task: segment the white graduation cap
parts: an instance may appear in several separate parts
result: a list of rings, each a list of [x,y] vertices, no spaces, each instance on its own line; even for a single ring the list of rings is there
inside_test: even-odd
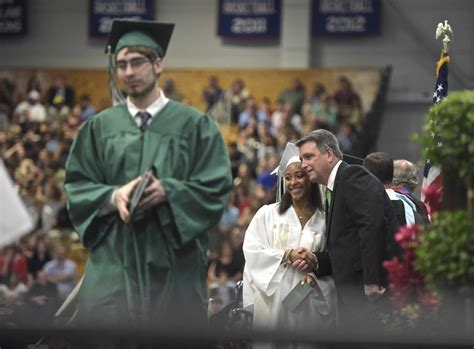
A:
[[[286,145],[280,161],[279,166],[272,171],[271,174],[278,175],[277,190],[277,196],[276,198],[278,202],[281,201],[281,198],[284,192],[283,177],[286,169],[291,163],[301,162],[299,155],[299,149],[294,143],[288,142]]]

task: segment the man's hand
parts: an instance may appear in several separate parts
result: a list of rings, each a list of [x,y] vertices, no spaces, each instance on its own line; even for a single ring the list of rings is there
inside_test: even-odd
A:
[[[364,285],[364,290],[365,296],[372,300],[375,300],[379,298],[385,293],[386,289],[383,287],[379,285],[371,284],[367,285]]]
[[[293,267],[303,272],[307,272],[317,268],[318,263],[316,257],[309,248],[300,247],[294,250],[293,250],[289,258],[292,266]]]
[[[153,207],[167,201],[165,189],[159,180],[152,175],[147,186],[144,192],[144,198],[140,202],[137,209],[144,210]]]
[[[115,192],[114,200],[118,210],[121,218],[127,225],[130,221],[130,214],[128,210],[127,205],[130,199],[130,196],[133,190],[142,178],[138,177],[125,185],[117,189]]]

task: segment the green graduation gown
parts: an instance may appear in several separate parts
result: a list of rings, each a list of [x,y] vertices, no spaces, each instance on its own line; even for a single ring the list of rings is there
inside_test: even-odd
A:
[[[66,166],[65,188],[68,196],[68,208],[72,222],[86,248],[90,249],[90,257],[86,265],[85,276],[80,292],[77,318],[84,326],[98,326],[158,324],[162,321],[178,321],[188,315],[205,316],[207,303],[206,280],[207,258],[207,230],[218,222],[229,198],[232,181],[228,155],[217,125],[211,118],[192,108],[170,100],[161,111],[155,115],[146,131],[141,132],[125,105],[107,109],[87,121],[80,130],[72,146]],[[101,216],[100,212],[109,202],[113,191],[144,173],[150,167],[165,188],[168,202],[142,212],[129,226],[121,220],[117,211]]]

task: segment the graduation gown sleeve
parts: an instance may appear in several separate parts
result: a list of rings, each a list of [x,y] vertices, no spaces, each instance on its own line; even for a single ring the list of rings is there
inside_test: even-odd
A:
[[[176,235],[171,239],[177,247],[195,239],[218,222],[229,199],[232,182],[229,157],[221,135],[215,122],[207,116],[203,115],[196,122],[186,138],[186,146],[184,151],[180,153],[179,157],[186,157],[186,168],[181,170],[189,173],[184,178],[172,177],[159,178],[165,189],[168,203],[158,207],[159,221],[166,233]],[[171,230],[166,228],[170,225],[175,225]]]
[[[248,276],[253,287],[266,296],[271,296],[276,290],[284,274],[284,268],[281,262],[285,248],[274,248],[272,229],[271,206],[262,206],[252,220],[246,232],[243,248],[246,262],[245,269],[246,276]]]
[[[68,209],[72,223],[80,236],[83,243],[87,248],[91,248],[101,240],[105,234],[106,230],[102,227],[112,223],[113,219],[111,215],[99,217],[100,211],[109,203],[112,192],[118,187],[111,185],[105,184],[103,173],[100,168],[101,157],[100,159],[101,139],[97,135],[94,129],[94,118],[91,118],[82,126],[71,148],[69,156],[66,165],[65,189],[68,196]]]

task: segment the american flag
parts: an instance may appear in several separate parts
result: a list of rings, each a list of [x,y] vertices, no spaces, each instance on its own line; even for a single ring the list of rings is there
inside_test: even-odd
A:
[[[436,104],[443,100],[448,95],[448,67],[449,57],[443,50],[441,57],[437,63],[436,71],[437,79],[433,95],[433,104]],[[427,160],[424,167],[423,180],[421,194],[421,198],[424,203],[427,204],[425,200],[425,192],[442,191],[442,180],[440,167],[432,166],[428,160]],[[436,137],[436,134],[431,136]],[[436,122],[432,120],[429,122]]]

